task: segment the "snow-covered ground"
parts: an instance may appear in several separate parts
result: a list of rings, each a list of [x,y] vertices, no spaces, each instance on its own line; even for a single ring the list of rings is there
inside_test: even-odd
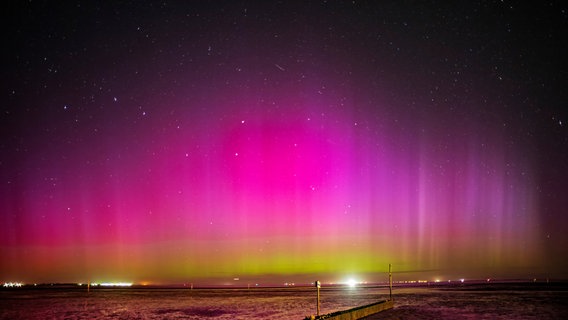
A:
[[[149,289],[128,288],[124,289],[96,289],[88,293],[83,290],[51,289],[17,289],[0,291],[0,319],[199,319],[301,319],[316,312],[316,294],[314,288],[291,288],[269,289],[265,288],[243,289]],[[475,287],[449,287],[394,288],[395,308],[376,315],[371,319],[566,319],[568,315],[568,291],[566,286],[516,287],[503,286],[497,288]],[[370,303],[388,298],[388,291],[384,288],[351,288],[340,287],[336,288],[323,288],[321,292],[321,314],[328,313]]]

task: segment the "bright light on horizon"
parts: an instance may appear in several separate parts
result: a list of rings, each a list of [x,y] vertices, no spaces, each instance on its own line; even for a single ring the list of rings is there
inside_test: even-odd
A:
[[[110,287],[129,287],[133,285],[133,283],[125,282],[104,282],[102,283],[90,283],[91,286],[95,286]]]
[[[347,280],[346,284],[350,287],[355,287],[357,285],[357,281],[355,279],[351,278]]]
[[[19,282],[5,282],[3,285],[3,287],[22,287],[23,285],[23,283]]]

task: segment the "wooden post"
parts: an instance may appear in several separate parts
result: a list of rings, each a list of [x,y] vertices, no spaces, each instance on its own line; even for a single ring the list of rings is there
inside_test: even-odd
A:
[[[320,285],[321,287],[320,281],[315,281],[315,285],[317,289],[317,316],[321,315],[320,314]]]
[[[389,298],[390,296],[389,300],[392,301],[392,271],[391,264],[389,264]]]

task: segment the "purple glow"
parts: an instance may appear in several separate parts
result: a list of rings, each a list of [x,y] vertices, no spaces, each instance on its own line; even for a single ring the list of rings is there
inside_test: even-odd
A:
[[[171,281],[325,275],[329,280],[362,273],[377,278],[389,263],[407,276],[498,277],[565,276],[566,262],[560,259],[568,239],[564,233],[567,147],[566,112],[554,106],[567,100],[558,92],[543,92],[533,79],[538,65],[529,63],[516,77],[505,61],[495,62],[485,56],[490,52],[497,53],[481,22],[471,22],[480,38],[462,36],[471,26],[463,21],[457,42],[450,26],[425,23],[415,9],[392,16],[390,7],[353,4],[326,4],[311,13],[311,6],[292,11],[270,6],[206,8],[199,6],[163,7],[151,14],[115,6],[101,8],[109,17],[81,11],[85,25],[74,20],[76,34],[53,22],[48,29],[70,43],[47,43],[41,51],[34,50],[49,31],[19,29],[26,41],[14,43],[16,65],[11,67],[2,126],[0,207],[2,220],[0,281],[87,281]],[[517,59],[517,46],[538,41],[524,34],[529,40],[504,46],[508,56]],[[45,15],[31,4],[35,23],[47,22]],[[504,19],[491,15],[484,18],[497,25]],[[550,96],[557,104],[537,102]],[[446,16],[457,11],[445,7]],[[559,61],[552,59],[548,71]],[[540,50],[530,57],[542,57]],[[542,82],[557,83],[548,77]]]

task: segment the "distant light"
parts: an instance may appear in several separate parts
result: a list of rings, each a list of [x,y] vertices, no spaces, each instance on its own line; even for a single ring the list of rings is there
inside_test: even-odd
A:
[[[108,287],[128,287],[132,286],[132,283],[121,282],[111,283],[107,282],[106,283],[102,283],[98,284],[101,286]],[[97,284],[92,284],[95,285]]]
[[[357,285],[357,281],[353,279],[348,279],[350,280],[347,280],[346,284],[350,287],[355,287]]]
[[[463,278],[459,280],[461,281],[459,282],[464,283],[465,279],[464,280]]]
[[[17,282],[7,282],[9,283],[4,283],[3,287],[22,287],[23,285],[23,283]]]

